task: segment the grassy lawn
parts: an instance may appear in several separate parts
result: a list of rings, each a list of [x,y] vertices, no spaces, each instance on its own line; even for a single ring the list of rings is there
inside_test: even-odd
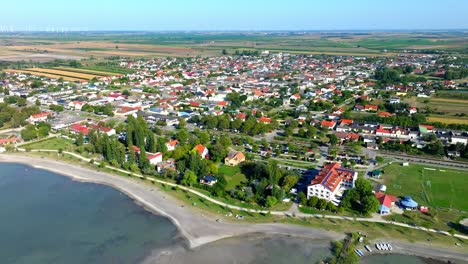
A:
[[[226,190],[231,190],[242,182],[243,182],[247,181],[246,176],[242,173],[241,172],[239,167],[237,166],[231,166],[223,165],[218,168],[218,173],[221,173],[225,175],[227,183]]]
[[[395,163],[388,166],[384,167],[384,182],[387,186],[388,193],[400,196],[410,195],[418,202],[422,205],[428,205],[432,207],[439,207],[456,209],[468,211],[468,199],[464,199],[466,196],[466,187],[468,183],[468,172],[453,170],[432,168],[422,165],[409,164],[410,166],[405,167]]]
[[[21,146],[25,148],[36,149],[46,149],[55,150],[62,149],[66,151],[69,150],[73,150],[74,146],[74,141],[70,140],[64,138],[59,137],[55,138],[51,138],[47,139],[41,141],[23,145]]]

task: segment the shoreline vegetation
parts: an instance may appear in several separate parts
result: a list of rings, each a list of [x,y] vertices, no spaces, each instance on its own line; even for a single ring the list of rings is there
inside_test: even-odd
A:
[[[167,217],[174,223],[188,242],[188,248],[193,249],[205,244],[227,238],[259,233],[281,235],[308,238],[325,241],[342,240],[345,236],[345,231],[341,225],[350,221],[328,219],[335,223],[336,228],[331,228],[321,223],[314,223],[314,221],[322,221],[326,219],[301,219],[295,216],[275,216],[268,214],[261,219],[246,217],[244,224],[239,220],[230,220],[218,214],[222,212],[221,206],[217,213],[202,209],[204,206],[193,206],[197,203],[193,201],[192,206],[186,205],[197,195],[190,195],[176,187],[168,191],[168,186],[154,183],[146,184],[130,178],[95,170],[75,164],[69,164],[62,161],[19,153],[21,154],[6,154],[0,155],[0,162],[15,163],[20,163],[39,169],[43,169],[69,177],[74,180],[106,185],[110,186],[122,192],[131,198],[139,205],[154,213]],[[462,239],[434,233],[424,232],[434,238],[424,242],[415,240],[407,242],[400,241],[390,234],[385,237],[372,237],[376,240],[385,239],[393,244],[395,249],[392,253],[399,253],[446,260],[466,260],[468,256],[463,249],[467,246]],[[458,247],[442,247],[436,243],[438,237],[459,241],[462,245]],[[390,232],[394,229],[401,233],[423,232],[404,228],[388,226]],[[198,197],[198,201],[210,203]],[[361,223],[370,226],[371,223]],[[228,210],[235,213],[237,210]],[[274,223],[264,223],[269,221]]]

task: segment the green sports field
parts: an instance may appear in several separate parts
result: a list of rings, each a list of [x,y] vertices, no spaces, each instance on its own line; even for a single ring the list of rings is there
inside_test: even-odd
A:
[[[404,196],[409,195],[422,205],[427,205],[433,207],[437,207],[457,209],[465,211],[468,211],[468,201],[467,197],[468,187],[468,172],[441,168],[437,168],[420,165],[411,164],[408,166],[402,166],[401,163],[395,163],[384,168],[384,182],[387,186],[387,193],[399,196]]]

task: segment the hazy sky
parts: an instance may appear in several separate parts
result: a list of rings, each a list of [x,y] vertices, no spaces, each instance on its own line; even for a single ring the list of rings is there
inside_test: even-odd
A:
[[[44,29],[48,27],[75,29],[102,30],[296,30],[342,30],[365,29],[468,29],[468,0],[319,0],[124,0],[11,0],[2,2],[0,6],[0,27],[18,29]]]

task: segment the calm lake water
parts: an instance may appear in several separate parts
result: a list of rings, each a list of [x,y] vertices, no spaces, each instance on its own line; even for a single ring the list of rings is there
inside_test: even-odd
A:
[[[43,170],[35,169],[24,165],[0,163],[0,263],[140,263],[188,263],[192,264],[229,263],[290,264],[315,263],[329,256],[329,241],[319,241],[308,239],[279,236],[252,235],[218,241],[193,250],[187,250],[184,246],[186,242],[180,235],[175,227],[167,218],[150,213],[137,205],[130,198],[113,188],[96,184],[75,182],[68,178]],[[398,255],[364,257],[363,263],[403,263],[416,264],[429,263],[417,257]]]

